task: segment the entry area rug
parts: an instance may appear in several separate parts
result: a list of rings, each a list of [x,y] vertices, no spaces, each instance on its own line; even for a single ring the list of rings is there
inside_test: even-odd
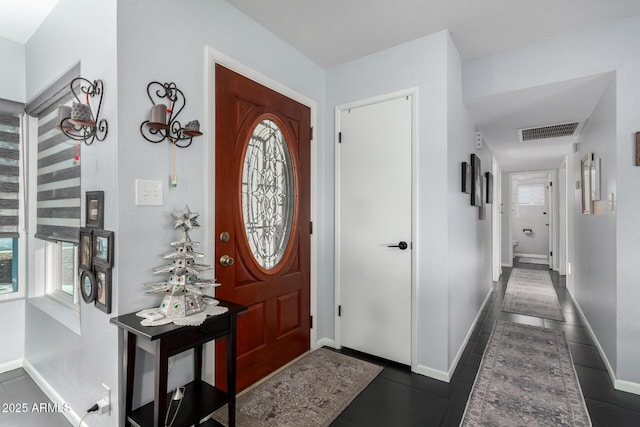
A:
[[[509,427],[522,426],[569,426],[578,427],[591,426],[591,422],[564,335],[561,331],[497,320],[487,346],[465,410],[461,425],[466,427],[483,426]]]
[[[259,385],[238,397],[236,403],[236,426],[241,427],[302,427],[329,426],[340,414],[368,385],[382,371],[382,367],[326,349],[319,349],[307,355]],[[227,407],[225,406],[214,413],[213,419],[227,426]]]
[[[502,307],[502,311],[550,319],[565,322],[548,270],[539,270],[514,268],[509,279]]]

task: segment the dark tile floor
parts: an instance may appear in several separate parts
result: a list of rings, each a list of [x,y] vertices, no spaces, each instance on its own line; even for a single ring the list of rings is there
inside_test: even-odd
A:
[[[51,402],[22,368],[0,374],[0,420],[0,427],[26,426],[31,427],[70,427],[70,422],[52,406]]]
[[[382,373],[353,401],[332,425],[336,427],[363,426],[371,427],[378,426],[458,426],[460,422],[487,343],[495,321],[499,319],[550,328],[564,330],[593,426],[622,427],[640,427],[640,396],[615,390],[612,385],[607,371],[581,320],[565,287],[564,276],[551,272],[552,280],[566,319],[565,323],[527,316],[501,312],[501,307],[511,269],[503,267],[503,274],[483,312],[450,383],[446,383],[411,373],[408,367],[372,357],[347,349],[341,351],[385,366]],[[516,262],[515,267],[524,268],[547,269],[547,265],[520,264]]]
[[[379,359],[346,349],[340,351],[383,365],[383,371],[346,409],[332,425],[336,427],[363,426],[369,427],[438,426],[458,426],[460,422],[494,322],[499,319],[563,330],[569,346],[593,426],[622,427],[640,427],[640,396],[614,390],[603,362],[582,323],[564,285],[564,278],[551,271],[551,275],[565,318],[565,323],[527,316],[500,312],[502,301],[511,269],[503,268],[503,274],[483,312],[450,383],[446,383],[411,373],[408,367]],[[30,404],[49,401],[22,369],[0,374],[0,402],[26,402]],[[21,414],[0,412],[0,426],[57,426],[70,425],[61,414]],[[544,266],[515,263],[516,268],[548,268]]]

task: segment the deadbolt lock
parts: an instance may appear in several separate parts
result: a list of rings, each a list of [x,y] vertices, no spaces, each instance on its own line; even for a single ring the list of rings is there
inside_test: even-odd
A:
[[[224,242],[228,242],[230,239],[230,235],[228,232],[224,231],[225,232],[220,233],[219,237],[220,241]]]

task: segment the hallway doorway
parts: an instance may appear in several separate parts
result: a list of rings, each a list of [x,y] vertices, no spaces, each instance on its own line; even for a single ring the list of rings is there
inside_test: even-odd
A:
[[[551,269],[553,265],[553,241],[552,237],[554,225],[555,194],[553,190],[553,179],[554,175],[552,171],[543,171],[539,172],[510,173],[510,209],[509,230],[511,238],[512,259],[517,259],[520,263],[546,265]]]

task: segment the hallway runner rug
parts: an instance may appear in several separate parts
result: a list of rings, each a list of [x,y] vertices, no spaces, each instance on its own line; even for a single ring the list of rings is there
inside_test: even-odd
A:
[[[238,397],[236,404],[236,427],[280,427],[284,426],[299,427],[329,426],[340,414],[367,386],[383,370],[380,366],[326,349],[321,348],[307,355],[259,385]],[[226,405],[214,413],[213,418],[226,426],[228,421]]]
[[[553,320],[565,322],[548,270],[539,270],[514,268],[509,279],[502,307],[502,311],[538,317]]]
[[[525,426],[562,426],[585,427],[592,425],[580,387],[565,337],[562,331],[497,320],[485,351],[460,425],[465,427],[486,426],[506,427]]]

